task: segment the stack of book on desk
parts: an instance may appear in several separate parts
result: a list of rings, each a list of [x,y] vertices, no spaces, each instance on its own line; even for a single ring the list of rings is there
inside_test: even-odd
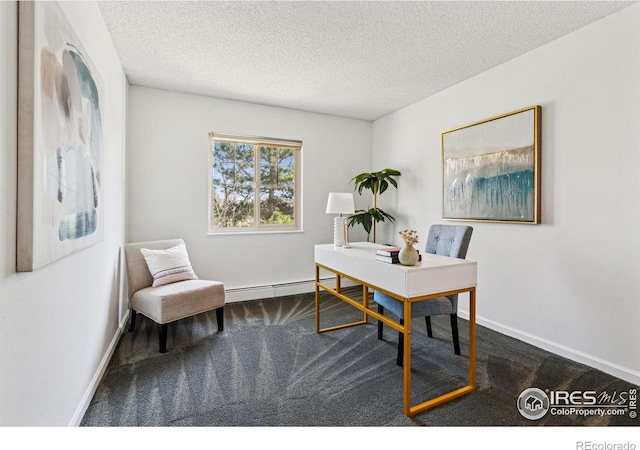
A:
[[[394,264],[399,263],[398,256],[400,249],[400,247],[385,246],[378,249],[376,253],[376,260],[382,262]]]
[[[394,264],[399,263],[399,253],[401,249],[400,247],[387,246],[383,246],[378,249],[376,253],[376,260],[387,263]],[[418,261],[422,261],[422,256],[418,250]]]

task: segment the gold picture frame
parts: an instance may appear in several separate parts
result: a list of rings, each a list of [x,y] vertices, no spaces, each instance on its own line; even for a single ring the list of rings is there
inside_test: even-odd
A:
[[[529,224],[541,224],[541,107],[536,105],[442,132],[442,219],[453,220]]]

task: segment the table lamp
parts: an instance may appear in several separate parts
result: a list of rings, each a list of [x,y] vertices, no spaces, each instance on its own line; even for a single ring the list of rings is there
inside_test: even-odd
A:
[[[343,214],[353,214],[355,211],[353,195],[352,193],[339,193],[331,192],[329,194],[326,211],[327,214],[338,214],[338,216],[334,218],[334,246],[337,247],[349,248],[347,224],[347,217],[343,217]]]

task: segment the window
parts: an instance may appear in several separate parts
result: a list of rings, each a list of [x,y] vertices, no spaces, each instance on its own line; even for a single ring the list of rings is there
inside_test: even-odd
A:
[[[301,230],[300,194],[301,190],[300,173],[300,156],[302,143],[298,141],[210,133],[210,152],[211,168],[209,233],[284,231],[296,231]]]

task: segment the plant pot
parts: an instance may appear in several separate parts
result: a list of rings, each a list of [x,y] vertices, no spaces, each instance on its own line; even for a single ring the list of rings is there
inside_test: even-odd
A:
[[[410,244],[406,244],[400,251],[398,255],[398,259],[401,265],[413,266],[417,263],[419,259],[419,255],[417,250]]]

